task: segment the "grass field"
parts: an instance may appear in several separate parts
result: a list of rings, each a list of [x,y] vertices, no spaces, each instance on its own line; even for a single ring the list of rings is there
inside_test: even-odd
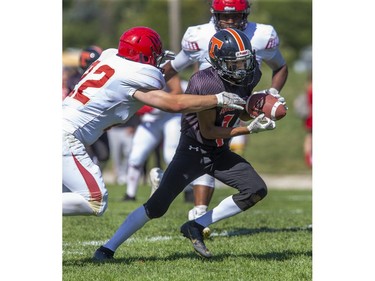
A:
[[[125,280],[182,280],[268,280],[299,281],[312,279],[312,190],[279,190],[270,188],[268,196],[254,207],[238,215],[211,225],[212,235],[205,243],[214,255],[211,260],[204,260],[195,254],[189,241],[179,233],[180,225],[186,221],[188,210],[193,206],[184,202],[181,194],[173,203],[165,216],[148,223],[117,250],[114,262],[102,264],[92,263],[91,258],[95,250],[110,237],[128,214],[146,200],[149,194],[149,186],[141,186],[138,192],[138,202],[121,202],[124,188],[116,185],[108,185],[109,195],[109,208],[102,217],[63,217],[62,246],[63,244],[62,268],[64,281]],[[215,205],[221,200],[235,191],[230,188],[216,189],[211,206]]]

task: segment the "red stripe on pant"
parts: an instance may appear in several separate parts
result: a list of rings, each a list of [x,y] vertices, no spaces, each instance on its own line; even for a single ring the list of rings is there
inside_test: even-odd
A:
[[[73,158],[77,166],[85,181],[90,193],[92,201],[102,202],[102,195],[99,187],[95,179],[81,164],[76,158],[73,154]]]

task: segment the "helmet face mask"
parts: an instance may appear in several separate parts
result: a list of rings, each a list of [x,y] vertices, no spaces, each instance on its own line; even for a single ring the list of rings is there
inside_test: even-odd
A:
[[[247,19],[245,24],[243,21],[243,14],[241,13],[217,13],[216,18],[216,26],[218,30],[228,28],[233,28],[243,30],[245,29],[247,24]]]
[[[218,60],[218,64],[220,67],[220,72],[225,75],[231,78],[231,80],[241,83],[245,78],[248,74],[247,70],[251,64],[251,54],[248,50],[247,54],[237,58],[236,60],[224,59],[220,59]]]
[[[247,18],[250,12],[250,5],[247,0],[213,0],[212,2],[211,9],[210,9],[213,16],[216,29],[218,30],[226,28],[235,28],[241,30],[246,29],[247,23]]]
[[[230,83],[239,86],[245,86],[253,81],[254,74],[256,67],[256,63],[255,53],[247,36],[239,30],[229,28],[218,31],[212,38],[209,43],[209,50],[210,62],[213,68],[217,70],[220,77]]]
[[[167,60],[174,60],[175,58],[175,53],[169,50],[164,50],[161,55],[157,57],[156,62],[157,60],[157,64],[156,67],[161,69],[163,72],[164,70],[159,67],[164,64]]]

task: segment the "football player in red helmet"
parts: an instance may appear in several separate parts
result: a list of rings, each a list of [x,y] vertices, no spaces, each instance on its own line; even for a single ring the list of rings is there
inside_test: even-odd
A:
[[[123,33],[121,37],[118,49],[112,48],[104,50],[98,59],[91,64],[70,93],[62,102],[62,152],[63,166],[62,189],[63,215],[90,215],[101,216],[107,208],[108,194],[102,175],[100,167],[91,158],[85,148],[96,142],[102,134],[110,128],[119,124],[127,122],[144,104],[155,107],[168,112],[194,112],[217,107],[239,108],[243,109],[244,100],[235,94],[225,92],[203,96],[182,94],[172,95],[162,90],[165,86],[165,81],[161,69],[157,68],[165,54],[159,35],[152,29],[145,27],[135,27]]]
[[[216,28],[218,30],[226,28],[235,28],[241,30],[245,30],[248,22],[247,18],[250,12],[250,5],[248,1],[244,0],[237,1],[235,0],[213,0],[210,10],[213,17]]]

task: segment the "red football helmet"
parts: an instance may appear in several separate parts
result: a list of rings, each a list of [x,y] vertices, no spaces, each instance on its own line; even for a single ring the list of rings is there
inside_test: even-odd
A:
[[[246,0],[212,0],[211,7],[211,12],[214,18],[215,27],[218,30],[226,28],[235,28],[240,30],[244,30],[247,25],[247,18],[250,12],[250,3]],[[229,17],[233,17],[233,24],[224,24],[219,21],[224,20],[220,18],[225,16],[225,19]]]
[[[162,58],[164,53],[162,49],[162,42],[160,37],[158,33],[152,29],[147,27],[139,26],[130,29],[124,32],[120,38],[118,49],[118,55],[126,58],[133,61],[151,65],[158,67]]]
[[[102,52],[102,50],[100,47],[96,46],[93,45],[86,48],[81,52],[79,60],[79,66],[82,70],[84,73],[88,67],[96,60],[98,59]]]

